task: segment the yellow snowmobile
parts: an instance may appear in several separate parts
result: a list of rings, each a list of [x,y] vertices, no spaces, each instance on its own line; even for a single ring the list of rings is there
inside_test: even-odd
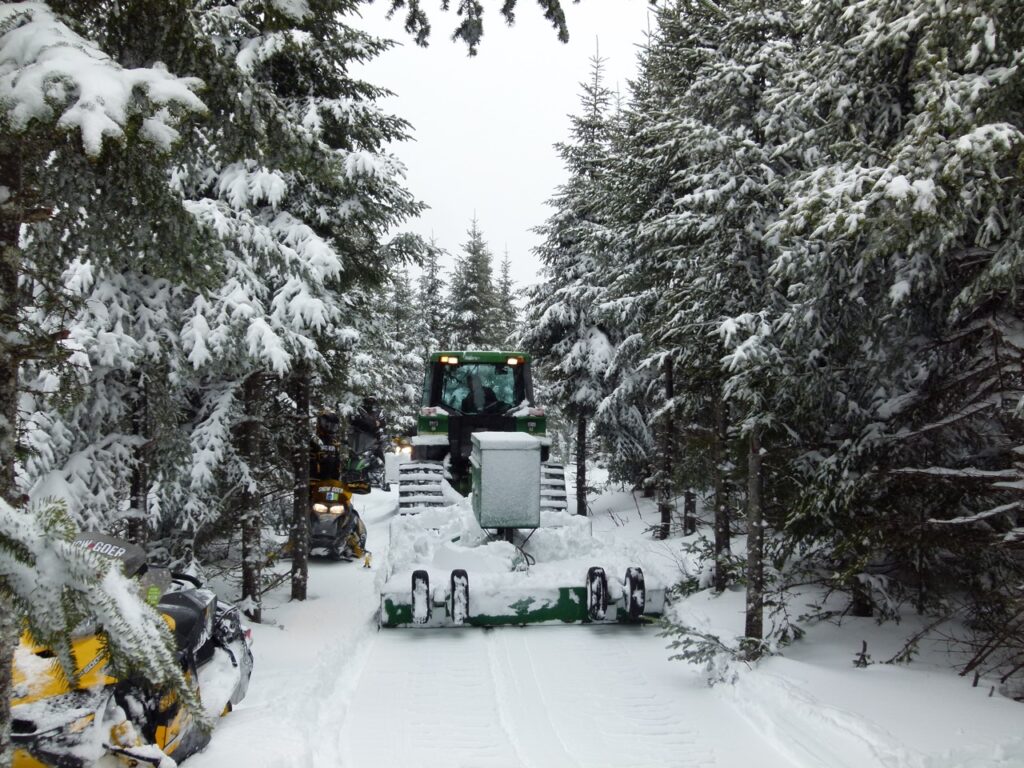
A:
[[[347,477],[341,480],[329,479],[312,479],[310,489],[311,516],[310,521],[310,555],[325,555],[336,560],[352,560],[364,557],[367,534],[366,527],[352,503],[352,493],[366,494],[370,492],[369,482],[357,476]]]
[[[78,681],[72,688],[50,649],[36,644],[26,631],[13,658],[12,742],[15,749],[13,768],[86,768],[108,755],[125,766],[170,765],[169,757],[178,762],[204,748],[211,735],[202,729],[174,693],[156,687],[144,679],[117,679],[110,668],[100,627],[81,627],[72,643]],[[245,696],[253,665],[250,631],[242,625],[238,608],[221,602],[194,577],[148,566],[142,548],[103,534],[80,534],[74,544],[119,561],[127,574],[139,580],[147,599],[157,607],[172,631],[186,679],[196,687],[205,709],[213,716],[225,714]]]

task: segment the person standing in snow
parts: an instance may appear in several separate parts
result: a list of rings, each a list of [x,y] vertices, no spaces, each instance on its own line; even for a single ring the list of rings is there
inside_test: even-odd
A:
[[[351,426],[353,433],[351,442],[354,450],[358,452],[372,448],[372,453],[382,465],[384,461],[384,454],[383,449],[386,420],[376,397],[371,395],[364,398],[360,407],[353,416],[351,420]]]
[[[340,420],[337,414],[331,410],[325,410],[318,415],[316,429],[312,442],[310,454],[310,478],[321,480],[340,480],[341,476],[343,447],[341,442]]]

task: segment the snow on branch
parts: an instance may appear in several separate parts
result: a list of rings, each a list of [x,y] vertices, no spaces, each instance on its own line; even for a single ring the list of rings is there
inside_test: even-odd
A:
[[[1017,511],[1024,508],[1024,501],[1015,501],[981,512],[967,516],[962,516],[946,520],[933,518],[928,520],[928,524],[943,525],[963,525],[978,522],[983,520]]]
[[[995,479],[1000,480],[1017,480],[1021,478],[1020,472],[1014,469],[1000,470],[982,470],[974,468],[964,468],[928,467],[926,468],[901,468],[892,470],[892,474],[904,474],[937,477],[947,479],[962,479],[985,480]]]
[[[891,439],[903,440],[945,427],[984,411],[999,407],[1001,403],[1001,396],[993,395],[979,402],[974,403],[940,420],[928,424],[913,430],[903,432],[893,435]]]
[[[0,4],[0,114],[16,132],[24,131],[33,121],[55,121],[59,128],[80,131],[85,151],[90,156],[99,155],[105,137],[122,139],[129,116],[144,112],[137,93],[144,93],[153,107],[144,117],[142,136],[163,149],[178,136],[169,107],[175,106],[187,111],[204,112],[206,107],[194,92],[203,84],[198,78],[178,78],[159,63],[149,68],[124,69],[93,44],[78,35],[57,18],[43,2]]]

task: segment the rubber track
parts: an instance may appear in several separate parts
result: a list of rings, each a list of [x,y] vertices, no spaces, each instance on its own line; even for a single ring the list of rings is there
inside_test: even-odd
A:
[[[540,505],[542,510],[554,510],[559,511],[566,510],[568,506],[564,469],[564,465],[552,463],[543,463],[541,469],[541,500]]]
[[[424,508],[444,506],[445,502],[443,492],[444,471],[441,462],[410,462],[399,463],[398,493],[399,494],[399,514],[414,514]]]

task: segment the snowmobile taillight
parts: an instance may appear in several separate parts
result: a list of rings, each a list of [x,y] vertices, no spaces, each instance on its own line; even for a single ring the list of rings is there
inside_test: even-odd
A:
[[[253,636],[251,627],[245,627],[244,634],[245,640],[248,645],[251,645],[253,641]]]

